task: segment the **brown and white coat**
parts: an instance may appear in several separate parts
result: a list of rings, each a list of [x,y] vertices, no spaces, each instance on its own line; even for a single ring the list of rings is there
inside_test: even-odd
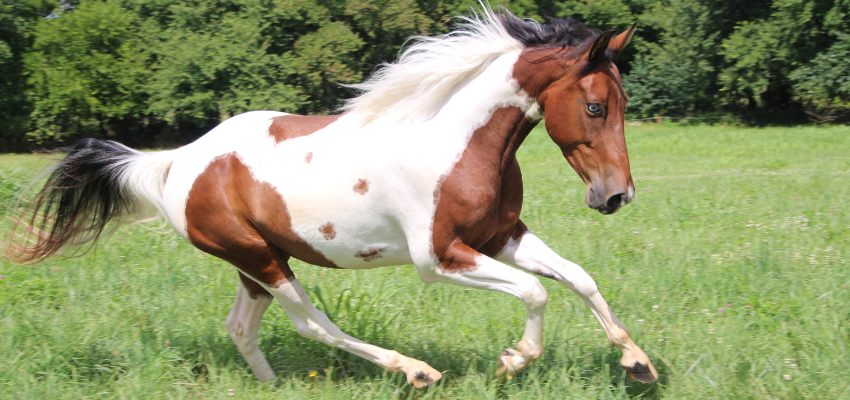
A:
[[[353,353],[393,371],[406,373],[409,382],[419,388],[438,380],[442,374],[425,363],[347,336],[313,305],[286,262],[292,257],[322,267],[356,269],[413,264],[424,283],[446,283],[504,292],[519,298],[527,308],[526,329],[516,348],[500,353],[498,375],[511,376],[542,355],[543,313],[549,296],[536,277],[522,270],[559,281],[581,296],[603,327],[610,343],[623,350],[622,364],[635,379],[648,382],[658,378],[646,354],[636,346],[599,293],[593,280],[581,267],[560,257],[529,231],[519,218],[522,204],[522,179],[515,151],[545,113],[549,134],[588,186],[587,204],[607,214],[631,201],[634,195],[622,127],[626,99],[612,58],[629,40],[632,30],[614,38],[610,32],[591,35],[585,44],[576,48],[528,47],[510,33],[507,24],[533,24],[486,10],[482,19],[471,19],[464,34],[423,40],[362,87],[367,92],[351,102],[343,115],[311,117],[259,110],[230,118],[192,144],[172,151],[148,154],[131,151],[116,178],[127,198],[161,212],[181,235],[202,250],[230,262],[238,269],[241,283],[226,327],[260,380],[272,379],[275,375],[257,346],[257,331],[263,314],[273,298],[281,304],[301,335]],[[439,76],[438,67],[452,72]]]

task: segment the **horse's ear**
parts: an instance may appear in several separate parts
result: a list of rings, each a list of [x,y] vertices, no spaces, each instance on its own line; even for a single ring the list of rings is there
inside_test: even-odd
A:
[[[610,40],[611,40],[616,30],[610,30],[605,32],[604,32],[597,37],[592,45],[588,51],[587,56],[587,61],[590,62],[603,55],[608,48]]]
[[[626,31],[622,33],[611,39],[608,46],[614,53],[614,61],[616,61],[620,53],[628,44],[632,38],[634,33],[636,29],[637,24],[635,23]]]

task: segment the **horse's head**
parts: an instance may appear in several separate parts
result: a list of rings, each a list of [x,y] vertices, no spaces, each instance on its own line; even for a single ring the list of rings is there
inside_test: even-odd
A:
[[[528,94],[536,97],[538,104],[545,116],[545,124],[551,138],[560,148],[566,159],[586,184],[587,191],[585,200],[588,206],[604,214],[610,214],[632,201],[635,193],[630,171],[630,167],[624,134],[624,112],[628,98],[623,89],[618,69],[614,63],[619,53],[628,43],[634,31],[634,27],[616,37],[611,30],[590,38],[583,44],[574,48],[526,48],[514,75]]]

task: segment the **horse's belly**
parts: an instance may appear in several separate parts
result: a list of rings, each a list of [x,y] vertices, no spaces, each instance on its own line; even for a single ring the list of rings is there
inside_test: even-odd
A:
[[[406,235],[394,220],[388,216],[353,210],[345,206],[334,209],[321,209],[309,214],[290,213],[292,224],[292,230],[315,250],[321,253],[338,267],[348,269],[364,269],[412,263]]]
[[[275,149],[276,157],[264,157],[252,166],[252,171],[258,180],[270,183],[278,192],[285,205],[291,230],[318,252],[339,267],[349,269],[363,269],[412,263],[408,233],[411,220],[430,221],[430,213],[424,208],[433,204],[431,188],[426,193],[428,198],[412,199],[406,198],[409,191],[409,182],[385,166],[370,168],[368,163],[357,165],[342,156],[330,158],[330,150],[321,151],[309,146],[303,146],[294,142],[291,147],[285,143]],[[305,162],[305,156],[313,152],[311,162]]]
[[[350,195],[343,190],[332,190],[336,185],[323,181],[325,186],[318,188],[307,185],[302,182],[294,183],[301,179],[287,179],[287,183],[281,182],[276,188],[280,194],[286,209],[279,211],[288,213],[288,229],[338,267],[349,269],[364,269],[377,267],[412,263],[406,234],[393,210],[383,205],[377,195],[371,199],[367,197],[369,193],[359,194],[349,190]],[[297,258],[299,254],[291,254]]]

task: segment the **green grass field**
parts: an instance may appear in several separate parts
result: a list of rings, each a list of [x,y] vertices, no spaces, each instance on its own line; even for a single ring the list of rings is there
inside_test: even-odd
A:
[[[751,128],[646,124],[626,129],[637,196],[633,203],[610,217],[584,207],[584,186],[541,128],[534,131],[518,154],[525,178],[524,222],[557,252],[593,273],[602,294],[653,361],[662,378],[648,386],[629,379],[619,366],[619,350],[607,344],[594,318],[576,295],[551,280],[542,280],[550,295],[546,324],[544,356],[516,378],[503,384],[492,378],[498,353],[521,336],[525,313],[521,302],[507,295],[443,285],[423,285],[410,265],[366,271],[327,270],[295,262],[293,269],[319,308],[350,335],[422,360],[445,373],[442,381],[423,391],[408,387],[403,376],[390,374],[361,359],[300,337],[280,307],[273,304],[265,317],[259,344],[280,378],[267,384],[256,381],[225,331],[224,322],[239,282],[232,267],[195,249],[172,234],[162,235],[140,226],[125,226],[93,252],[79,258],[20,267],[0,260],[0,388],[0,398],[52,399],[107,398],[189,398],[372,399],[409,398],[613,399],[630,398],[703,399],[850,399],[850,127]],[[1,156],[0,193],[4,210],[40,161],[34,156]]]

